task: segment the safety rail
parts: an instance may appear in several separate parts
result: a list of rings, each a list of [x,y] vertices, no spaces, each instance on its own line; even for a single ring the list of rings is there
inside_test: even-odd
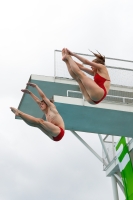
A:
[[[133,61],[121,59],[112,58],[108,57],[106,57],[106,66],[108,70],[110,76],[111,84],[122,86],[124,86],[133,87],[133,83],[132,79],[133,75]],[[63,78],[72,79],[72,78],[69,73],[66,65],[62,60],[62,55],[60,50],[55,50],[54,55],[54,77],[56,78],[58,77]],[[92,60],[94,57],[94,55],[85,54],[77,53],[76,54],[80,55],[89,60]],[[76,61],[79,61],[74,57],[73,59]],[[87,76],[91,76],[89,75],[87,74]],[[88,65],[87,67],[89,67]]]
[[[126,104],[130,104],[129,103],[128,101],[126,103],[126,100],[132,100],[130,103],[133,103],[133,99],[133,98],[127,97],[118,96],[114,95],[107,95],[105,99],[103,100],[106,101],[111,101],[111,97],[112,98],[117,98],[118,101],[114,100],[112,100],[114,102]],[[84,95],[83,97],[82,92],[79,91],[67,90],[67,97],[79,98],[83,98],[81,99],[85,100]],[[76,94],[78,94],[78,96],[76,95],[70,95],[70,93],[73,94],[71,93]],[[122,101],[118,100],[121,99],[122,99]],[[110,99],[108,99],[109,96]]]

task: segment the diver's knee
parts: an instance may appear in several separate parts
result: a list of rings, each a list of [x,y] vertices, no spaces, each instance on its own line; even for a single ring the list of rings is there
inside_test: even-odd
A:
[[[38,117],[37,122],[38,124],[42,124],[43,123],[44,125],[45,121],[43,119],[39,118]]]

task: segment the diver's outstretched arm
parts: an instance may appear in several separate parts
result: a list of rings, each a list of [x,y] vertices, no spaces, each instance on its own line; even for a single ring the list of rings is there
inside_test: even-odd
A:
[[[21,91],[24,93],[29,94],[40,107],[41,101],[41,100],[30,91],[27,89],[22,89]]]
[[[89,65],[98,69],[100,69],[104,66],[101,64],[90,61],[87,59],[77,54],[70,51],[71,50],[66,49],[69,55],[73,56],[78,59],[84,64]]]
[[[72,52],[68,49],[66,49],[67,53],[70,55],[75,57],[79,60],[84,64],[86,64],[86,61],[87,59],[78,55],[78,54]]]
[[[26,84],[28,85],[35,88],[39,94],[42,99],[43,100],[44,100],[47,105],[47,106],[51,106],[52,104],[49,99],[48,99],[44,93],[36,84],[32,83],[31,84],[30,82]]]
[[[86,67],[84,67],[84,65],[79,63],[75,61],[75,62],[78,66],[80,69],[81,70],[93,76],[94,76],[94,72],[90,69]]]

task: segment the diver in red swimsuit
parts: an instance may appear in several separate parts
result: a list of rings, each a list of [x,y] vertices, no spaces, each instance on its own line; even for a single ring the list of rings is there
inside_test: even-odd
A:
[[[110,87],[110,79],[107,68],[106,69],[105,62],[105,57],[103,56],[99,53],[97,54],[92,52],[96,57],[97,58],[92,61],[90,61],[76,54],[65,48],[62,51],[62,59],[66,64],[69,72],[73,79],[75,79],[78,83],[81,91],[87,101],[91,104],[97,104],[99,103],[105,98],[109,91]],[[83,64],[79,63],[73,60],[72,56],[80,60]],[[93,76],[94,76],[94,80],[93,80],[84,73],[85,72]],[[91,69],[88,68],[83,65],[84,64],[87,65],[91,66]]]
[[[46,118],[46,120],[29,115],[13,107],[10,107],[11,111],[17,116],[18,116],[25,122],[29,125],[35,127],[39,128],[42,132],[46,134],[48,137],[54,141],[59,141],[63,138],[65,131],[65,125],[63,119],[59,113],[55,105],[54,104],[53,100],[47,98],[47,97],[44,93],[36,84],[28,82],[27,85],[32,87],[36,89],[41,98],[41,99],[34,95],[30,90],[26,89],[22,89],[21,91],[26,94],[30,95],[33,99],[38,105],[41,110],[45,116]]]

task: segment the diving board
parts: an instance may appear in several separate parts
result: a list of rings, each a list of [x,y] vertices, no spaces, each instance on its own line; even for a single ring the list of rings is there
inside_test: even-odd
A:
[[[31,75],[29,81],[34,83],[38,85],[46,95],[49,98],[54,97],[55,104],[59,112],[63,118],[65,123],[65,130],[71,130],[83,132],[88,132],[102,134],[115,135],[120,136],[133,137],[133,87],[127,87],[115,85],[111,85],[110,92],[104,101],[96,105],[92,105],[87,102],[83,98],[78,85],[75,80],[65,78],[51,77],[40,75]],[[38,106],[28,94],[23,94],[22,98],[18,107],[21,111],[39,118],[43,117],[43,113],[38,107]],[[32,91],[35,95],[39,97],[35,89],[28,86],[27,88]]]

